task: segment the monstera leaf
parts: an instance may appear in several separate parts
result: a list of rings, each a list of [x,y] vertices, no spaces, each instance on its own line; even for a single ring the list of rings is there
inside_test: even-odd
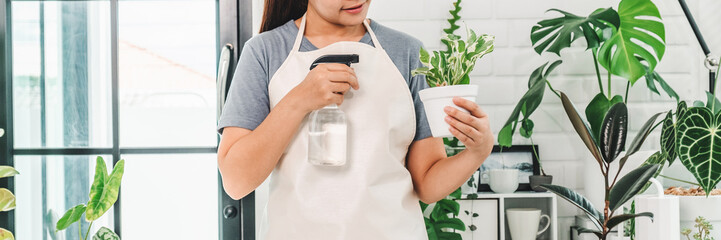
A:
[[[521,121],[522,125],[522,136],[528,137],[532,134],[533,124],[528,117],[535,111],[542,101],[546,86],[546,79],[555,68],[563,62],[559,60],[550,64],[546,63],[541,66],[534,71],[529,78],[528,86],[528,90],[519,101],[499,133],[498,138],[499,145],[505,147],[510,147],[512,143],[512,137],[517,127],[518,122]],[[523,115],[523,119],[519,119],[521,115]]]
[[[620,23],[619,15],[615,10],[609,8],[605,9],[598,9],[587,17],[578,16],[558,9],[551,9],[547,11],[555,11],[564,15],[557,18],[543,20],[537,23],[531,30],[531,38],[535,51],[540,55],[543,51],[555,53],[559,56],[562,49],[570,47],[570,44],[578,38],[585,37],[588,49],[595,48],[599,46],[602,40],[598,36],[597,30],[606,28],[610,26],[618,27]]]
[[[625,78],[633,84],[641,77],[645,76],[648,71],[653,71],[658,62],[663,57],[665,50],[665,29],[658,10],[651,0],[622,0],[619,5],[620,26],[610,39],[604,42],[598,50],[598,54],[597,58],[601,65],[613,74]],[[653,53],[648,51],[647,46],[652,49]],[[648,64],[647,69],[642,60]]]
[[[677,132],[676,143],[679,157],[682,163],[694,176],[708,196],[713,188],[721,181],[721,114],[713,114],[709,108],[701,107],[690,107],[677,124]]]

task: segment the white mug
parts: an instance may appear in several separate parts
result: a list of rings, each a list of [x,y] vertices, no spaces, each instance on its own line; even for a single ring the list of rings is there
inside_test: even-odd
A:
[[[533,240],[547,230],[550,225],[550,217],[544,214],[542,215],[540,209],[526,208],[510,208],[506,210],[506,214],[508,225],[511,235],[511,240]],[[538,231],[538,229],[541,218],[546,218],[547,222],[545,226],[542,230]]]
[[[518,178],[519,171],[516,169],[490,169],[492,170],[485,171],[482,176],[484,178],[488,178],[489,185],[492,191],[498,193],[512,193],[516,191],[518,187],[519,183]]]

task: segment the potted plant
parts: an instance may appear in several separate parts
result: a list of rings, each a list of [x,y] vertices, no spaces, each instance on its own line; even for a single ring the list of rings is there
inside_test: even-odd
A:
[[[12,192],[5,188],[0,188],[0,212],[6,212],[15,209],[16,205],[15,203],[16,199]],[[12,177],[20,173],[11,166],[0,166],[0,178]],[[14,240],[14,234],[6,229],[0,228],[0,240]],[[0,129],[0,137],[4,136],[4,129]]]
[[[711,230],[713,230],[713,227],[704,217],[700,216],[695,219],[695,225],[693,226],[697,231],[697,232],[693,234],[693,240],[714,240],[714,237],[711,237]],[[681,234],[685,236],[687,240],[692,240],[690,235],[693,231],[689,228],[684,228],[681,233]]]
[[[424,66],[413,70],[412,75],[425,75],[429,88],[420,91],[419,95],[423,103],[431,130],[434,137],[452,137],[447,123],[443,120],[446,115],[443,109],[446,106],[456,107],[451,100],[456,96],[475,102],[478,91],[477,85],[469,85],[470,81],[469,75],[473,69],[477,60],[494,50],[494,36],[483,34],[479,36],[472,30],[468,30],[468,37],[466,41],[462,40],[460,36],[453,34],[445,34],[441,40],[450,45],[449,51],[433,51],[431,56],[424,48],[420,48],[420,60]],[[460,110],[465,111],[465,109],[459,108]]]
[[[116,163],[112,171],[109,175],[105,163],[102,157],[97,157],[96,162],[96,166],[94,180],[91,186],[88,204],[80,204],[70,209],[57,221],[56,226],[57,232],[67,228],[72,224],[79,221],[82,216],[85,215],[85,220],[90,223],[84,237],[80,231],[78,238],[87,240],[89,236],[93,221],[99,218],[112,207],[117,200],[120,185],[124,171],[124,160],[121,160]],[[105,227],[101,227],[93,236],[92,240],[119,240],[120,238],[111,230]]]
[[[625,103],[617,103],[610,107],[602,122],[598,142],[592,136],[587,123],[581,118],[573,104],[565,94],[560,93],[562,103],[568,117],[583,142],[597,163],[605,183],[604,194],[605,203],[602,212],[597,210],[591,202],[583,196],[570,189],[560,186],[544,184],[541,186],[573,204],[585,212],[595,227],[595,229],[589,229],[583,228],[579,229],[579,233],[593,233],[601,240],[606,240],[611,229],[621,223],[637,217],[653,217],[652,213],[647,212],[631,214],[623,214],[620,208],[645,188],[650,178],[657,174],[660,168],[659,164],[650,164],[641,166],[619,178],[619,172],[613,173],[609,167],[611,163],[618,159],[621,170],[628,158],[639,150],[651,130],[655,117],[648,120],[639,133],[633,140],[625,154],[621,154],[626,139],[628,119],[627,109]]]
[[[696,182],[683,181],[700,187],[696,189],[669,188],[666,193],[680,196],[680,215],[682,227],[691,227],[697,216],[703,216],[712,224],[721,225],[721,194],[713,195],[721,190],[715,189],[721,181],[721,148],[718,144],[721,140],[721,136],[718,132],[721,127],[721,103],[714,94],[707,92],[707,99],[706,103],[699,101],[693,102],[691,107],[684,101],[679,102],[675,112],[669,111],[663,121],[661,136],[660,147],[666,161],[670,166],[678,158],[687,171],[694,177]],[[721,239],[721,233],[714,233],[713,237]],[[673,180],[680,180],[674,177],[662,175]],[[717,75],[716,81],[720,80]]]
[[[541,187],[540,185],[545,184],[551,184],[553,179],[553,175],[547,175],[544,170],[534,144],[531,142],[532,149],[535,156],[535,163],[539,165],[539,167],[541,175],[533,175],[529,176],[529,183],[532,190],[536,192],[546,192],[546,189]]]

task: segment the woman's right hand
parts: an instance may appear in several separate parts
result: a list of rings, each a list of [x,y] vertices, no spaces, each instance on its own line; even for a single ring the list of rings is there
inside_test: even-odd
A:
[[[354,70],[346,65],[337,63],[325,63],[319,65],[309,72],[305,79],[288,93],[284,98],[291,100],[292,103],[306,112],[309,112],[333,104],[341,105],[344,98],[344,94],[352,88],[358,91],[359,87],[358,82]]]

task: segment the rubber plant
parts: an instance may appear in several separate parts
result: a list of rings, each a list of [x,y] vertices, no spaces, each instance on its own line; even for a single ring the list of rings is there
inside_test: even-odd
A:
[[[598,82],[598,92],[585,108],[585,115],[590,127],[591,137],[599,141],[600,128],[605,115],[610,107],[619,102],[628,103],[628,91],[641,77],[645,77],[647,89],[659,95],[657,84],[671,97],[678,101],[678,95],[654,69],[665,53],[665,30],[657,7],[649,0],[621,0],[617,11],[612,8],[599,8],[587,16],[581,16],[557,9],[551,9],[547,11],[561,14],[561,16],[539,21],[531,30],[530,38],[534,49],[538,54],[549,53],[561,56],[562,50],[571,47],[571,43],[581,38],[585,39],[586,50],[593,59],[596,78]],[[544,85],[553,90],[544,73],[542,84],[533,85],[537,78],[531,77],[528,85],[529,89],[519,101],[498,135],[499,146],[511,147],[513,135],[518,129],[522,137],[531,138],[534,126],[531,116],[541,102],[545,91]],[[624,96],[612,92],[612,75],[618,76],[626,80],[626,88]],[[605,87],[599,65],[606,70],[606,82]]]
[[[606,240],[611,229],[622,222],[638,217],[646,217],[653,218],[653,214],[648,212],[630,214],[616,213],[619,208],[642,191],[647,184],[649,179],[655,175],[660,167],[658,164],[649,164],[640,166],[619,179],[620,171],[629,157],[637,152],[647,137],[660,113],[653,116],[645,123],[628,148],[625,154],[621,156],[625,143],[628,127],[628,112],[625,102],[617,103],[610,107],[607,114],[603,118],[598,142],[593,138],[587,123],[581,117],[573,104],[563,92],[559,92],[564,109],[575,130],[597,163],[605,181],[604,195],[605,199],[605,205],[600,211],[586,198],[570,189],[561,186],[545,184],[540,186],[568,201],[586,213],[596,229],[579,229],[579,233],[593,233],[601,240]],[[610,173],[610,163],[619,160],[619,170],[616,174]]]
[[[16,199],[12,192],[5,188],[0,188],[0,212],[5,212],[13,210],[16,206]],[[0,178],[12,177],[20,173],[11,166],[0,166]],[[0,240],[14,240],[14,234],[6,229],[0,228]],[[0,129],[0,137],[4,136],[4,129]]]
[[[714,94],[707,92],[707,100],[705,104],[700,101],[694,101],[691,107],[687,107],[687,103],[683,101],[678,103],[675,114],[669,110],[663,122],[660,145],[669,165],[679,158],[686,169],[693,175],[697,182],[703,189],[708,197],[711,192],[721,181],[721,145],[717,144],[721,141],[721,103]],[[720,80],[717,73],[716,83]]]
[[[88,240],[93,222],[98,219],[108,211],[114,204],[117,201],[119,189],[124,171],[124,165],[125,161],[121,160],[116,163],[112,171],[109,175],[104,159],[99,156],[96,160],[95,176],[90,189],[88,204],[80,204],[68,210],[56,223],[56,230],[59,231],[66,229],[72,224],[79,221],[84,214],[85,220],[90,223],[85,234],[84,238],[81,232],[81,226],[78,227],[78,238]],[[93,240],[120,240],[119,236],[109,229],[102,227],[93,235]]]

